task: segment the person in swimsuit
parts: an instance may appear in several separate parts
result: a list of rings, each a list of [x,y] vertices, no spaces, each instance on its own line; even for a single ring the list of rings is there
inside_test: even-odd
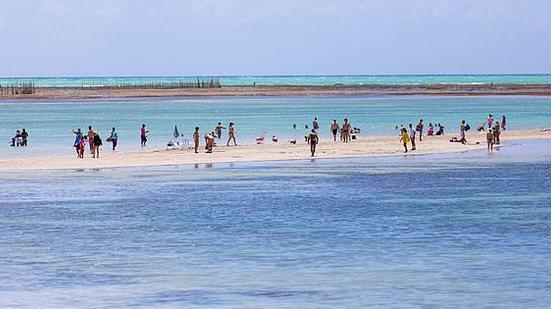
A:
[[[94,152],[94,143],[93,145],[94,131],[92,130],[92,126],[89,126],[89,129],[87,135],[88,142],[89,144],[90,152],[93,156]]]
[[[494,139],[494,135],[492,131],[492,129],[489,129],[487,133],[486,132],[487,146],[488,152],[492,152],[493,151]]]
[[[24,127],[21,132],[21,146],[27,146],[28,144],[28,133]]]
[[[501,126],[502,130],[504,130],[505,132],[506,128],[506,117],[504,114],[502,117]]]
[[[489,114],[487,120],[488,129],[491,129],[492,127],[493,122],[494,118],[493,118],[492,114]]]
[[[212,133],[207,133],[205,136],[206,145],[206,149],[207,149],[206,153],[212,153],[213,149],[214,142],[215,140],[215,136],[214,132],[210,132]]]
[[[215,126],[215,131],[218,139],[221,139],[222,133],[223,128],[225,130],[226,128],[221,125],[221,122],[218,122],[216,128]]]
[[[146,146],[147,140],[147,135],[149,132],[150,131],[146,130],[145,124],[142,124],[141,130],[140,131],[141,141],[141,145],[142,147]]]
[[[429,127],[427,133],[428,136],[433,136],[434,134],[434,127],[432,123],[429,123]]]
[[[401,133],[401,137],[400,141],[403,145],[405,149],[405,153],[409,152],[408,151],[407,145],[410,141],[410,138],[408,134],[406,129],[404,128],[402,128]]]
[[[311,156],[314,157],[316,149],[316,145],[317,145],[319,141],[316,131],[313,129],[312,129],[309,135],[309,140],[311,152]]]
[[[494,144],[499,145],[500,145],[500,126],[499,121],[496,121],[494,126],[493,128],[494,140]]]
[[[312,123],[313,127],[314,130],[318,130],[319,128],[319,126],[317,116],[316,119],[315,117]]]
[[[230,141],[234,140],[233,141],[234,145],[237,146],[236,142],[235,133],[234,123],[232,122],[230,122],[228,128],[228,137],[227,146],[229,146]]]
[[[196,153],[198,153],[199,142],[200,138],[200,134],[199,127],[195,127],[195,131],[193,135],[194,145],[195,154]]]
[[[343,141],[343,142],[348,143],[348,142],[350,139],[350,132],[351,124],[349,123],[347,118],[345,118],[341,129],[341,133]]]
[[[416,129],[419,133],[419,137],[420,139],[418,140],[422,141],[423,130],[424,126],[423,119],[420,119],[419,123],[417,125]],[[410,137],[411,139],[411,136]]]
[[[336,137],[339,130],[339,125],[335,119],[334,119],[332,124],[331,127],[331,131],[333,135],[334,139],[334,141],[336,141]]]

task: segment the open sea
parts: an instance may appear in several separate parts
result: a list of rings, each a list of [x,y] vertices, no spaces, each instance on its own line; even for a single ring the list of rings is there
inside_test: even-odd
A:
[[[551,84],[551,74],[478,74],[474,75],[462,74],[445,75],[437,74],[435,75],[286,75],[264,76],[131,76],[109,77],[0,77],[0,85],[6,85],[27,82],[32,82],[37,86],[61,87],[68,86],[76,87],[87,86],[112,85],[122,84],[129,85],[139,85],[157,83],[194,82],[198,79],[203,80],[218,79],[222,85],[230,86],[241,85],[285,85],[305,85],[366,84],[390,84],[394,85],[439,84]]]
[[[226,164],[138,168],[1,173],[0,180],[0,307],[109,308],[132,307],[155,308],[273,308],[454,307],[487,307],[546,308],[551,302],[551,139],[507,143],[492,155],[483,150],[463,153],[402,157]]]
[[[117,308],[124,307],[165,308],[354,308],[373,307],[500,307],[545,308],[551,303],[551,139],[507,141],[491,155],[484,150],[451,154],[274,162],[82,170],[3,172],[0,176],[0,308]],[[322,139],[329,136],[329,121],[348,117],[354,126],[363,127],[365,136],[395,134],[394,125],[419,121],[444,123],[448,135],[456,134],[461,118],[473,125],[483,123],[488,113],[508,117],[508,129],[535,129],[551,126],[551,97],[467,97],[365,96],[359,97],[174,98],[57,101],[0,101],[0,159],[58,154],[73,154],[71,129],[93,125],[105,139],[111,126],[118,127],[121,150],[139,150],[139,126],[144,122],[151,132],[148,150],[163,148],[176,124],[187,137],[197,124],[204,132],[219,122],[235,121],[238,142],[250,142],[263,130],[284,140],[304,135],[304,125],[319,117]],[[30,134],[28,148],[11,148],[7,144],[15,129],[26,127]]]

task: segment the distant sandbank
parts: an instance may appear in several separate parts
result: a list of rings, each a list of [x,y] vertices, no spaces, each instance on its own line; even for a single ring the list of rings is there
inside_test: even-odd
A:
[[[0,95],[0,100],[27,99],[52,100],[57,99],[114,98],[177,97],[252,96],[289,96],[322,95],[326,96],[335,95],[442,95],[453,96],[516,95],[551,96],[551,84],[448,84],[424,84],[422,85],[325,85],[321,86],[313,85],[306,86],[290,85],[223,86],[219,88],[178,88],[156,89],[141,88],[121,89],[74,87],[36,87],[35,94]]]
[[[215,147],[213,154],[208,154],[203,150],[196,155],[192,149],[172,150],[158,150],[147,148],[136,151],[118,151],[114,152],[105,147],[99,159],[91,158],[87,152],[85,159],[79,159],[74,155],[13,159],[0,160],[0,170],[47,170],[70,169],[87,169],[156,166],[192,164],[205,164],[243,162],[295,160],[307,160],[311,159],[308,145],[303,141],[297,141],[297,144],[292,144],[287,141],[281,140],[277,143],[267,142],[263,144],[250,144],[235,146],[228,146],[222,145]],[[481,149],[486,149],[485,134],[472,133],[467,135],[468,144],[454,143],[448,141],[453,134],[425,137],[422,142],[417,142],[417,150],[404,154],[398,136],[368,136],[346,143],[323,139],[319,143],[315,159],[410,155],[458,152]],[[529,139],[551,138],[551,131],[531,130],[529,131],[504,131],[501,136],[502,141]],[[69,148],[68,153],[73,149]]]

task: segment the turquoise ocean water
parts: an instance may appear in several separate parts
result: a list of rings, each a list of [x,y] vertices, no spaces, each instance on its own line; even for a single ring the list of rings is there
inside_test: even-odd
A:
[[[33,82],[38,86],[51,86],[55,87],[66,86],[81,86],[127,84],[167,83],[178,82],[191,82],[198,79],[205,80],[213,78],[219,79],[222,85],[251,85],[255,83],[259,85],[324,85],[347,84],[470,84],[504,84],[551,84],[551,74],[512,74],[510,75],[329,75],[323,76],[313,75],[243,76],[166,76],[138,77],[134,76],[124,77],[45,77],[41,78],[35,77],[24,78],[0,77],[0,85],[4,85],[25,82]]]
[[[501,150],[489,155],[484,151],[423,156],[244,164],[223,164],[153,168],[1,173],[0,181],[0,307],[53,308],[113,308],[134,307],[155,308],[244,307],[269,308],[466,307],[546,308],[551,302],[551,192],[551,140],[505,142]]]
[[[238,143],[253,143],[255,137],[266,131],[268,136],[276,135],[283,141],[290,139],[301,139],[306,131],[304,125],[310,126],[314,117],[319,118],[321,139],[329,137],[330,122],[336,118],[340,123],[346,116],[353,125],[362,128],[364,136],[396,134],[394,127],[400,124],[416,123],[422,117],[427,125],[431,122],[443,124],[449,134],[457,134],[460,121],[464,118],[473,128],[483,123],[490,112],[498,118],[507,115],[509,129],[537,129],[551,126],[551,97],[447,97],[407,96],[309,97],[276,97],[198,98],[194,99],[180,98],[165,98],[53,101],[0,101],[0,158],[39,156],[50,154],[73,154],[72,144],[74,139],[71,129],[81,128],[86,131],[89,125],[100,131],[100,135],[105,139],[113,126],[117,127],[119,134],[119,146],[121,150],[138,150],[140,145],[139,128],[144,122],[150,131],[148,150],[165,148],[167,143],[172,137],[174,126],[190,140],[194,126],[200,126],[203,133],[213,129],[219,120],[226,126],[230,121],[235,123]],[[25,148],[12,148],[7,145],[17,129],[26,128],[29,132],[29,146]],[[297,124],[297,130],[292,129],[292,124]],[[107,146],[104,151],[110,151]]]

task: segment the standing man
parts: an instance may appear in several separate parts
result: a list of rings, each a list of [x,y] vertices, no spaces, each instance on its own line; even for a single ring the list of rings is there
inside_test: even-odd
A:
[[[334,119],[332,124],[331,127],[331,133],[333,134],[334,140],[335,141],[336,141],[336,137],[339,129],[339,124],[336,122],[338,121]]]
[[[221,122],[218,122],[216,128],[215,126],[215,131],[218,139],[221,139],[222,133],[223,128],[225,130],[226,128],[222,126]]]
[[[417,130],[418,132],[419,130],[419,135],[420,141],[422,141],[422,137],[423,131],[424,126],[423,119],[420,119],[420,120],[416,128]],[[411,140],[412,139],[414,138],[410,136]]]
[[[314,118],[313,123],[312,122],[313,128],[314,130],[318,130],[319,128],[318,119],[316,118],[318,117]]]
[[[504,115],[503,114],[501,123],[501,127],[505,132],[506,128],[506,116]]]
[[[141,145],[142,147],[146,146],[147,138],[147,133],[150,131],[146,130],[145,124],[142,124],[141,131]]]
[[[118,144],[118,134],[115,127],[113,127],[109,139],[112,143],[112,150],[116,150],[116,148]]]
[[[467,142],[465,134],[466,130],[466,127],[465,120],[462,120],[460,127],[460,134],[461,138],[460,141],[462,144],[466,144]]]
[[[416,136],[416,132],[413,128],[413,126],[411,122],[409,125],[409,135],[411,142],[412,146],[411,150],[416,150],[416,145],[415,140]]]

